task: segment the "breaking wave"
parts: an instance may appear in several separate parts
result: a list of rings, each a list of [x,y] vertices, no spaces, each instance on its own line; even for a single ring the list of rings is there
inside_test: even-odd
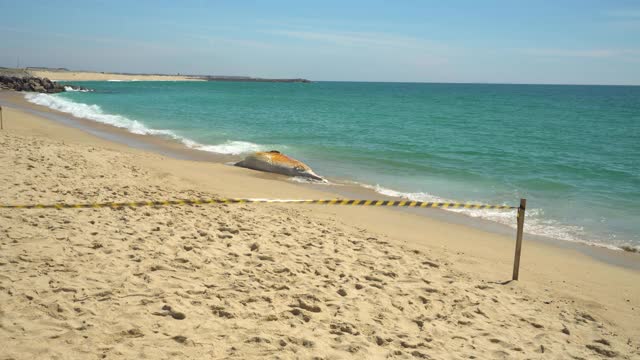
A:
[[[233,155],[237,155],[245,153],[260,151],[265,149],[264,146],[257,144],[249,142],[241,141],[228,141],[224,143],[215,145],[207,145],[198,143],[188,139],[183,139],[182,142],[189,147],[205,151],[223,154]]]
[[[64,86],[65,91],[70,92],[91,92],[91,90],[87,89],[76,89],[70,86]]]
[[[525,232],[530,234],[567,241],[603,247],[616,250],[620,250],[619,246],[584,240],[587,236],[584,227],[564,224],[554,220],[544,218],[544,209],[528,208],[526,214],[526,227]],[[507,211],[484,209],[463,209],[447,208],[442,210],[463,214],[475,218],[479,218],[492,221],[516,229],[515,215],[514,211]],[[438,202],[459,202],[454,200],[442,198],[425,192],[402,192],[376,185],[375,186],[357,183],[364,187],[386,196],[401,198],[413,201]],[[490,204],[493,205],[509,205],[507,204]]]
[[[98,105],[91,105],[75,102],[58,96],[40,93],[28,93],[24,96],[29,102],[47,107],[54,110],[70,114],[76,117],[94,121],[125,129],[134,134],[143,135],[156,135],[165,136],[178,141],[190,148],[210,152],[222,154],[235,155],[263,150],[265,146],[249,142],[241,141],[228,141],[224,143],[213,145],[200,143],[180,135],[168,129],[155,129],[145,126],[142,122],[128,118],[124,116],[105,113]]]

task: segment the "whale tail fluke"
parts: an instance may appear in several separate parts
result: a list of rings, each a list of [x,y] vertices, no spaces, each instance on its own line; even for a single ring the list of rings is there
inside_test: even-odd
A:
[[[324,178],[318,175],[311,171],[308,171],[305,176],[314,180],[320,181],[322,182],[326,182],[328,181]]]

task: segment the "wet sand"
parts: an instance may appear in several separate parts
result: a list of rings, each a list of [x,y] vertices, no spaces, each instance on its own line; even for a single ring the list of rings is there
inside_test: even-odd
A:
[[[124,209],[0,210],[0,304],[0,338],[10,358],[40,357],[182,357],[249,358],[253,357],[394,358],[591,358],[639,356],[640,306],[639,271],[599,261],[570,247],[566,248],[525,238],[520,282],[509,282],[513,253],[513,237],[409,211],[379,208],[246,204]],[[337,196],[333,189],[289,183],[278,176],[258,173],[203,159],[195,161],[156,151],[163,139],[140,140],[145,146],[129,146],[91,134],[91,130],[71,127],[21,110],[4,106],[5,131],[0,132],[0,182],[8,185],[0,197],[2,203],[157,200],[198,197],[329,198]],[[0,94],[5,104],[15,95]],[[34,105],[33,110],[59,115]]]

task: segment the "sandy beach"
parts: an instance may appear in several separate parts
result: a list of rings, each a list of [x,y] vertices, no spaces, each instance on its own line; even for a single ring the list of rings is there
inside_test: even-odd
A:
[[[515,238],[415,213],[385,208],[260,204],[238,204],[108,209],[18,210],[0,208],[0,342],[3,346],[2,359],[57,358],[284,358],[553,359],[640,358],[640,271],[599,260],[575,249],[525,238],[519,282],[510,282]],[[105,140],[86,131],[38,116],[28,109],[65,116],[25,102],[18,93],[2,92],[4,130],[0,131],[0,204],[158,200],[205,197],[336,198],[331,189],[309,188],[271,176],[202,159],[186,160]],[[55,80],[82,80],[60,78],[53,74],[38,74]],[[619,252],[619,256],[634,260],[638,255]],[[119,131],[95,125],[99,131]]]
[[[33,76],[50,79],[56,81],[107,81],[111,80],[122,81],[201,81],[203,80],[191,76],[171,75],[157,75],[135,74],[122,74],[103,72],[77,71],[67,71],[41,70],[29,69],[29,73]]]

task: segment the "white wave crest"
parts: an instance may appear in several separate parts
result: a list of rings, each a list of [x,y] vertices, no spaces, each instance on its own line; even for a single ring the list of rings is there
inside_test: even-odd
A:
[[[74,89],[73,87],[69,86],[64,86],[65,91],[70,92],[91,92],[91,90],[87,89]]]
[[[530,234],[567,241],[599,246],[616,250],[620,250],[617,246],[600,242],[596,242],[583,240],[588,237],[583,227],[579,226],[564,224],[551,219],[545,219],[543,209],[532,208],[527,210],[526,217],[525,232]],[[515,212],[511,211],[484,209],[462,209],[446,208],[445,210],[499,223],[515,229],[517,227],[516,222]],[[407,199],[413,201],[440,202],[458,202],[454,200],[442,198],[425,192],[407,193],[385,188],[379,185],[372,186],[365,184],[358,184],[364,187],[371,189],[383,195]],[[508,205],[506,204],[491,204],[494,205]]]
[[[48,107],[55,110],[71,114],[76,117],[83,118],[126,129],[133,133],[142,135],[151,134],[152,129],[149,129],[140,122],[119,115],[105,114],[98,105],[90,105],[81,103],[77,103],[60,97],[41,93],[29,93],[24,96],[29,102]],[[162,130],[166,132],[169,130]]]
[[[206,145],[197,143],[190,140],[186,140],[182,142],[188,146],[192,148],[204,151],[219,153],[221,154],[236,155],[264,150],[264,147],[260,145],[254,143],[242,141],[228,141],[224,143],[215,145]]]
[[[202,144],[177,134],[171,130],[163,129],[155,129],[147,127],[141,122],[119,115],[107,114],[97,105],[90,105],[82,103],[78,103],[58,96],[40,93],[28,93],[24,96],[29,102],[40,105],[81,118],[87,119],[125,129],[132,133],[140,135],[161,135],[179,141],[188,147],[193,149],[223,154],[236,155],[263,150],[265,147],[261,145],[243,141],[228,141],[222,144],[212,145]]]
[[[404,198],[414,201],[440,202],[448,202],[449,200],[442,198],[436,196],[425,192],[419,192],[413,193],[401,192],[391,189],[383,187],[379,185],[371,186],[373,185],[362,184],[358,184],[364,187],[376,191],[376,192],[386,196]]]

